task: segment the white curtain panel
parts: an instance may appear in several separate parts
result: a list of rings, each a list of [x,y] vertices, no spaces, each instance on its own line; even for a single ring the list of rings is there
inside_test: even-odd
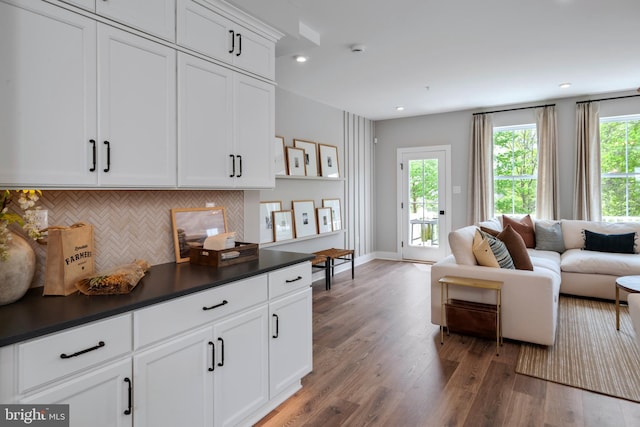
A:
[[[599,111],[599,103],[595,102],[576,103],[576,131],[577,143],[576,168],[575,197],[573,218],[579,220],[601,221],[601,196],[600,179],[601,175],[600,156]]]
[[[478,114],[473,116],[471,144],[470,150],[469,197],[469,223],[474,224],[492,218],[494,209],[493,203],[494,199],[493,188],[493,156],[492,152],[493,144],[493,133],[492,116],[489,114]]]
[[[538,173],[536,207],[536,217],[539,219],[559,219],[560,214],[559,209],[559,177],[557,133],[557,116],[555,106],[545,106],[535,109],[538,141]]]

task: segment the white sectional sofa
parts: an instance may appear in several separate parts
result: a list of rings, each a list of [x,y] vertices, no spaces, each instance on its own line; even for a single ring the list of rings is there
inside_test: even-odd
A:
[[[558,309],[558,298],[560,293],[609,299],[615,299],[615,279],[625,275],[640,275],[640,244],[640,223],[611,223],[573,220],[561,220],[557,226],[562,252],[547,250],[527,249],[534,271],[489,267],[477,265],[472,249],[473,239],[478,226],[469,226],[450,232],[449,239],[452,254],[432,266],[431,277],[431,322],[439,326],[441,319],[441,297],[439,279],[445,276],[454,276],[502,281],[502,319],[503,337],[545,345],[553,345],[555,341]],[[614,235],[634,233],[634,254],[582,250],[585,244],[583,229],[604,235]],[[478,289],[451,286],[449,292],[450,298],[495,304],[495,292]],[[478,225],[497,230],[501,228],[501,221],[493,220]],[[543,226],[548,229],[555,221],[535,221],[536,227]],[[620,291],[621,299],[626,301],[628,293]]]

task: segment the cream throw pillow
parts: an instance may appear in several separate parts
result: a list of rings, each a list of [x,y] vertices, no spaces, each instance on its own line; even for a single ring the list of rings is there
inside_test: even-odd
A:
[[[480,231],[476,230],[474,237],[472,249],[474,255],[479,265],[491,267],[500,268],[500,266],[493,252],[487,239],[485,239]]]

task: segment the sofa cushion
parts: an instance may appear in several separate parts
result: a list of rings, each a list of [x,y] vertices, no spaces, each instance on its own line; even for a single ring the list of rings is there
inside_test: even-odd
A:
[[[636,232],[635,251],[637,254],[640,250],[640,222],[635,223],[629,222],[611,223],[594,221],[574,220],[563,220],[561,222],[562,231],[565,247],[567,249],[575,249],[584,247],[584,237],[582,231],[587,229],[593,232],[604,234],[620,234]]]
[[[467,226],[450,232],[448,236],[449,243],[452,253],[454,256],[457,264],[464,265],[478,265],[472,249],[475,232],[478,229],[474,226]]]
[[[636,254],[625,254],[602,252],[590,251],[578,249],[569,249],[562,254],[561,259],[561,268],[563,272],[610,275],[619,276],[640,274],[640,255]]]
[[[533,270],[533,266],[524,241],[520,234],[513,229],[511,225],[507,225],[505,229],[499,233],[496,237],[501,240],[505,244],[514,264],[515,268],[521,270]]]
[[[519,219],[508,217],[510,216],[503,215],[502,223],[504,229],[507,225],[511,225],[515,231],[519,233],[522,237],[524,241],[527,248],[535,248],[536,245],[535,240],[535,231],[532,219],[529,214]]]
[[[614,234],[601,234],[585,229],[584,231],[585,245],[584,249],[592,251],[633,254],[634,250],[636,233]]]
[[[489,220],[479,222],[478,225],[481,229],[485,228],[500,232],[503,228],[502,225],[500,218],[495,217]]]
[[[498,238],[480,230],[477,230],[474,237],[473,250],[476,259],[480,265],[510,269],[514,269],[513,261],[505,244]],[[492,258],[490,252],[495,259],[495,264]],[[487,252],[487,245],[489,250]]]
[[[565,251],[564,240],[563,241],[562,228],[560,222],[552,222],[550,225],[542,221],[536,221],[535,226],[536,244],[535,248],[539,250],[544,250],[553,251],[561,253]]]

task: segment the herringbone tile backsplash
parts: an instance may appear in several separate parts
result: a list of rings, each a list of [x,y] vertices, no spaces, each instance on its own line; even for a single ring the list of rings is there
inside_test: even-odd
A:
[[[242,241],[244,230],[244,199],[242,191],[161,191],[51,191],[45,190],[38,205],[44,209],[48,209],[49,225],[67,226],[80,221],[94,225],[95,254],[96,270],[100,272],[113,267],[131,262],[135,259],[145,259],[152,265],[175,261],[170,208],[181,208],[204,207],[207,202],[214,202],[216,206],[225,206],[228,231],[236,231],[236,239]],[[33,243],[37,257],[37,269],[32,286],[42,286],[44,282],[47,246]]]

